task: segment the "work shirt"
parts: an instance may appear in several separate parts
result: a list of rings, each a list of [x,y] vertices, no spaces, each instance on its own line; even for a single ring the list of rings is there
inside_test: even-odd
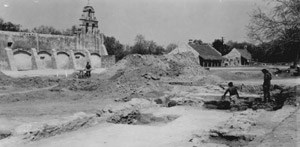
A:
[[[271,85],[271,81],[272,77],[270,73],[266,73],[265,75],[264,73],[264,80],[263,85]]]
[[[91,69],[91,65],[89,63],[87,66],[86,64],[86,69],[89,70]]]

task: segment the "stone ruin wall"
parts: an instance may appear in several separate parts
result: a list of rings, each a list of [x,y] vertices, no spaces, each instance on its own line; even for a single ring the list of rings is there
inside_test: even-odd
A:
[[[87,34],[75,36],[51,35],[47,34],[27,33],[20,32],[16,32],[0,31],[0,70],[21,70],[44,69],[81,69],[85,67],[86,62],[91,62],[93,68],[106,68],[114,64],[115,62],[114,56],[109,56],[103,43],[101,34],[99,35]],[[7,44],[10,39],[13,41],[13,45],[9,48],[7,48]]]

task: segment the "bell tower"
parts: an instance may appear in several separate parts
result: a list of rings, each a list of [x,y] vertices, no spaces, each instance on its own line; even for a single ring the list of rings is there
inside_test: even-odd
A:
[[[83,8],[83,12],[79,20],[80,20],[80,28],[78,31],[76,38],[77,41],[76,45],[77,47],[76,48],[80,50],[87,50],[93,53],[97,53],[100,55],[108,55],[107,52],[106,48],[104,45],[104,38],[102,33],[100,33],[97,17],[96,19],[95,15],[95,11],[93,7],[88,3],[88,5]]]
[[[85,6],[83,10],[83,13],[80,19],[79,19],[81,22],[80,26],[84,31],[86,33],[92,33],[98,30],[98,21],[95,16],[95,12],[93,7],[88,5],[89,6]]]

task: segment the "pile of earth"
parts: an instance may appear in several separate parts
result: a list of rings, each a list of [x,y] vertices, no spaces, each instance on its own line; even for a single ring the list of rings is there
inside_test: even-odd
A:
[[[118,69],[113,76],[108,79],[116,83],[118,87],[127,92],[138,94],[148,93],[152,91],[164,91],[169,88],[169,84],[163,82],[167,79],[174,79],[194,77],[196,75],[204,75],[205,73],[204,68],[200,67],[195,58],[191,53],[181,53],[183,54],[167,55],[162,56],[148,55],[140,55],[136,54],[127,56],[119,63],[115,66],[119,69],[113,67],[114,70]],[[110,69],[107,70],[110,71]]]
[[[130,95],[134,94],[141,95],[154,91],[164,91],[170,88],[169,84],[163,82],[165,78],[169,78],[192,77],[196,75],[201,75],[205,74],[204,69],[198,64],[196,59],[193,54],[189,53],[181,53],[183,54],[167,55],[158,56],[154,55],[144,55],[134,54],[126,56],[126,57],[118,62],[111,68],[107,69],[105,73],[98,75],[92,75],[92,78],[86,79],[70,79],[60,84],[60,87],[65,88],[76,91],[80,90],[87,91],[96,91],[110,93],[116,92],[120,94],[125,94],[124,97]]]
[[[18,88],[39,88],[48,87],[54,85],[59,82],[59,79],[46,77],[32,77],[14,78],[10,77],[6,75],[2,72],[0,70],[0,86],[10,86]]]

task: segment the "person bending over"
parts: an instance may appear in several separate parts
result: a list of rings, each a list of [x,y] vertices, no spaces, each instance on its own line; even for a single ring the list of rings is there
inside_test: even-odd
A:
[[[237,89],[239,89],[235,86],[234,86],[232,82],[229,82],[228,85],[229,86],[228,89],[227,89],[222,97],[223,101],[224,100],[227,93],[229,92],[230,96],[229,97],[231,102],[235,104],[236,100],[240,97],[239,96]]]

